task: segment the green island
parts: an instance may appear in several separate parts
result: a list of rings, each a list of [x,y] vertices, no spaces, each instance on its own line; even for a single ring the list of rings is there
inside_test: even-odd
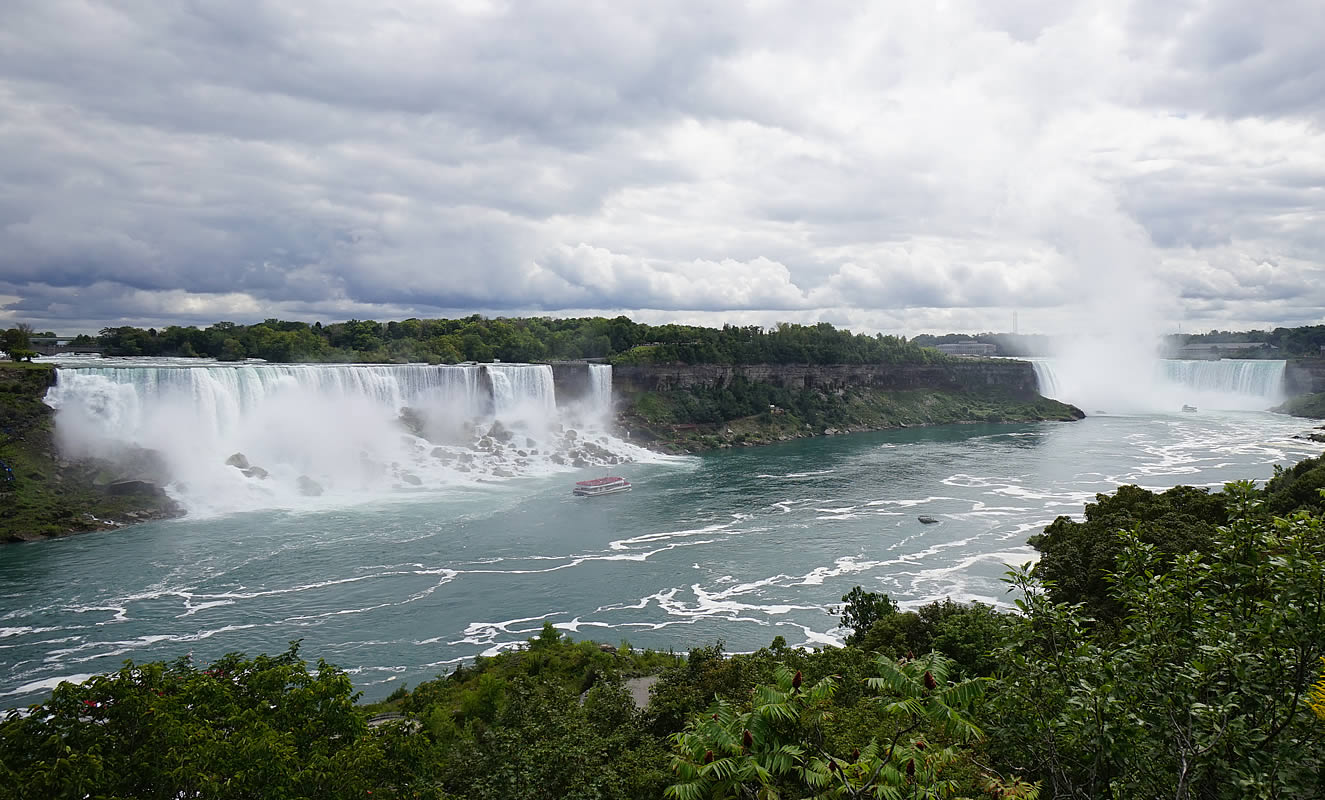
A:
[[[846,646],[810,650],[788,647],[780,637],[753,654],[726,654],[722,642],[699,644],[684,655],[635,650],[626,643],[573,642],[550,624],[521,648],[465,665],[372,705],[360,705],[349,675],[327,662],[306,663],[297,642],[282,654],[134,664],[79,684],[62,683],[40,704],[10,712],[0,724],[0,798],[671,798],[1174,798],[1320,797],[1325,791],[1325,462],[1317,457],[1281,470],[1262,488],[1241,481],[1216,492],[1183,486],[1159,493],[1128,485],[1087,505],[1083,521],[1061,517],[1031,541],[1041,559],[1007,573],[1016,611],[942,601],[902,611],[885,595],[855,589],[840,599]]]

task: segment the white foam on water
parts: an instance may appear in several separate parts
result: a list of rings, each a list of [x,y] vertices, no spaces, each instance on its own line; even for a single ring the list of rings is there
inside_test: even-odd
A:
[[[62,683],[80,684],[92,678],[95,674],[85,673],[75,673],[71,674],[49,677],[21,685],[7,691],[0,692],[0,697],[23,695],[52,690],[56,688]]]

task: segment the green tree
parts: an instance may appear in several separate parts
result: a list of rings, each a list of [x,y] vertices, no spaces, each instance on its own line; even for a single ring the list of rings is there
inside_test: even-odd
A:
[[[897,614],[897,607],[886,594],[866,591],[858,584],[840,599],[845,604],[838,610],[841,614],[841,625],[851,631],[846,640],[847,645],[854,644],[860,641],[878,621]]]
[[[428,763],[398,729],[371,733],[356,706],[348,675],[320,661],[312,672],[298,656],[297,643],[283,654],[249,659],[233,653],[200,670],[187,659],[139,666],[129,663],[117,673],[96,677],[80,685],[62,683],[48,701],[23,713],[12,711],[0,726],[0,797],[51,798],[115,797],[150,798],[206,797],[213,798],[291,797],[362,798],[375,790],[383,794],[407,783],[427,796],[436,796],[426,778]]]
[[[1024,612],[999,654],[1005,667],[991,718],[1002,759],[1044,776],[1056,797],[1172,797],[1177,798],[1316,797],[1325,795],[1325,732],[1312,715],[1307,701],[1325,646],[1325,540],[1319,515],[1301,512],[1290,518],[1266,518],[1256,489],[1246,483],[1228,486],[1230,524],[1217,529],[1207,551],[1167,555],[1137,531],[1126,534],[1108,579],[1111,598],[1121,610],[1116,630],[1092,630],[1083,607],[1055,601],[1047,587],[1023,568],[1011,576]]]

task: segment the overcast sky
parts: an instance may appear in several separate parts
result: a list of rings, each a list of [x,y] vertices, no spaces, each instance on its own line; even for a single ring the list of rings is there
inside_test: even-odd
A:
[[[5,0],[0,5],[0,320],[71,332],[111,325],[424,316],[624,313],[644,322],[755,323],[828,321],[861,330],[905,333],[1010,329],[1016,311],[1022,332],[1144,323],[1166,332],[1321,323],[1325,291],[1325,2],[1019,0],[919,3],[805,2],[491,2],[484,0]]]

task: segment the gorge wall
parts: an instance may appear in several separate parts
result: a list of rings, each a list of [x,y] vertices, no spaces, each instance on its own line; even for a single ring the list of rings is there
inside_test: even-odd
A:
[[[956,392],[996,392],[1020,399],[1033,399],[1038,393],[1036,374],[1030,362],[1010,360],[972,360],[948,364],[926,365],[811,365],[789,364],[614,366],[613,371],[614,389],[620,393],[663,391],[701,387],[726,387],[737,377],[790,389],[817,389],[827,391],[858,387],[890,391],[929,390]]]
[[[1290,397],[1325,392],[1325,359],[1290,359],[1286,365],[1284,379],[1284,389],[1285,395]]]

